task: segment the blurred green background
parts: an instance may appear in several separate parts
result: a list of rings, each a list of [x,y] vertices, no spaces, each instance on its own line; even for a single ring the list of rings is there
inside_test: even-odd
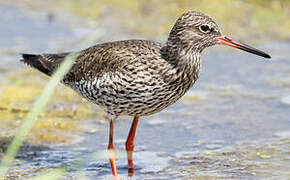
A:
[[[220,25],[226,34],[232,34],[241,39],[252,39],[267,40],[271,39],[278,40],[290,39],[290,0],[199,0],[148,0],[128,0],[124,1],[114,0],[53,0],[46,1],[30,0],[15,0],[3,2],[7,4],[11,3],[15,4],[16,1],[19,6],[25,6],[33,10],[57,11],[63,13],[70,13],[87,19],[87,24],[92,27],[101,26],[106,20],[109,15],[113,22],[124,27],[137,37],[157,38],[166,39],[168,32],[173,25],[173,21],[185,11],[192,10],[204,12],[214,18]],[[114,24],[112,22],[111,27],[114,28]]]

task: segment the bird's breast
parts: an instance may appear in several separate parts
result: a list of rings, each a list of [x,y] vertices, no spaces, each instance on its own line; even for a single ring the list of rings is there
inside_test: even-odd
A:
[[[132,67],[129,65],[125,68],[119,71],[106,73],[101,76],[95,77],[88,79],[81,79],[81,81],[66,83],[81,95],[90,101],[102,107],[107,112],[116,116],[124,115],[135,116],[141,116],[150,115],[160,111],[172,104],[182,97],[195,81],[185,73],[179,73],[178,69],[173,68],[166,65],[152,66],[145,67],[141,65]]]

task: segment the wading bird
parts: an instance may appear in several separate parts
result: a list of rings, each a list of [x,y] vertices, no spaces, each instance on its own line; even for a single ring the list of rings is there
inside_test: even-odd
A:
[[[201,65],[201,53],[206,48],[218,44],[222,44],[243,50],[266,58],[271,58],[268,54],[242,43],[222,35],[217,23],[208,16],[198,12],[191,11],[183,14],[178,19],[173,27],[165,44],[147,40],[128,40],[104,43],[93,46],[79,52],[72,67],[63,78],[62,83],[72,88],[82,96],[93,103],[102,107],[105,111],[110,122],[109,141],[108,149],[114,152],[113,139],[113,122],[120,116],[130,116],[134,117],[126,143],[126,147],[128,162],[128,173],[131,177],[134,172],[132,153],[134,149],[134,137],[139,118],[140,117],[154,114],[164,109],[178,100],[191,88],[199,76]],[[54,72],[69,53],[61,53],[59,54],[23,54],[23,62],[44,73],[50,76]],[[117,177],[117,173],[114,154],[110,159],[113,176]]]

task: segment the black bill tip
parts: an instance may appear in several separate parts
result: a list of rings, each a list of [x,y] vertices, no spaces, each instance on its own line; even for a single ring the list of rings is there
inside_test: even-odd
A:
[[[272,57],[268,54],[262,51],[248,45],[234,40],[228,37],[224,36],[219,38],[218,39],[218,43],[221,44],[236,48],[243,50],[250,53],[258,55],[265,58],[270,58]]]

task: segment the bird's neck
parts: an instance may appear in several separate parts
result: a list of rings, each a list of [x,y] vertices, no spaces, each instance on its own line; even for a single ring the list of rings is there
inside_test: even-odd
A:
[[[191,86],[196,81],[199,75],[201,68],[201,61],[200,57],[201,51],[200,51],[192,46],[186,46],[184,47],[172,44],[171,44],[169,40],[166,45],[166,46],[163,47],[162,51],[162,55],[166,58],[169,63],[177,69],[177,76],[181,76],[185,77],[182,79],[186,79],[192,82]]]

